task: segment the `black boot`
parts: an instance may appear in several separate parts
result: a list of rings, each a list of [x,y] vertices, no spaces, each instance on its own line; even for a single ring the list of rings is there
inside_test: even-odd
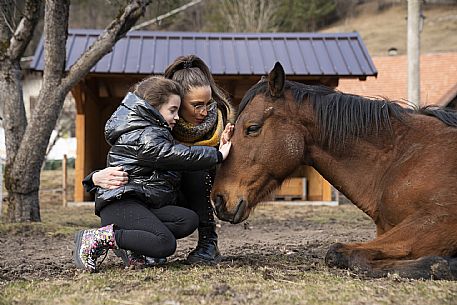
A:
[[[218,237],[216,232],[216,228],[215,224],[210,224],[205,226],[201,226],[198,228],[199,238],[197,247],[189,254],[187,258],[187,262],[191,264],[205,264],[209,265],[218,264],[221,260],[221,256],[217,245],[217,241]]]
[[[206,265],[218,264],[221,260],[221,256],[217,244],[218,237],[216,231],[216,224],[210,198],[211,189],[215,175],[215,169],[207,171],[201,171],[184,173],[182,177],[182,187],[181,185],[182,196],[181,200],[185,207],[189,208],[196,212],[199,218],[198,234],[199,238],[197,247],[188,255],[187,262],[191,264],[208,264]]]

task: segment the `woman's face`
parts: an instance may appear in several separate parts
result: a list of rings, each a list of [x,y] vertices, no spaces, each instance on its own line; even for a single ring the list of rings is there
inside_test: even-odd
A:
[[[172,130],[176,123],[178,119],[179,121],[178,111],[180,107],[181,101],[181,100],[180,96],[176,95],[170,95],[167,102],[163,104],[162,104],[157,108],[160,113],[163,117],[170,127]]]
[[[184,97],[181,107],[180,111],[180,115],[185,121],[194,125],[198,125],[202,123],[205,118],[208,114],[206,107],[208,104],[212,102],[212,94],[210,86],[203,86],[201,87],[192,87]]]

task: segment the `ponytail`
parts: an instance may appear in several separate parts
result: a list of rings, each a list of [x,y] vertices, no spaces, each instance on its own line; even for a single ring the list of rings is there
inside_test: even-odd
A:
[[[233,110],[227,98],[227,96],[223,89],[217,86],[211,73],[207,65],[202,59],[195,55],[188,55],[186,56],[181,56],[175,59],[173,63],[168,66],[164,73],[164,77],[178,82],[183,88],[185,96],[192,88],[199,87],[210,86],[212,93],[212,98],[217,102],[218,106],[222,113],[224,118],[224,123],[233,117]]]

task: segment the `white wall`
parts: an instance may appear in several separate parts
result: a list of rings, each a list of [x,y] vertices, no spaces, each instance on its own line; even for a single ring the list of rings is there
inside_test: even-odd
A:
[[[30,118],[31,107],[30,102],[31,98],[38,98],[39,92],[41,88],[42,80],[42,74],[38,72],[30,72],[24,71],[23,88],[23,96],[25,109],[27,118]]]
[[[42,72],[34,72],[24,69],[23,71],[24,75],[23,80],[23,99],[27,118],[30,119],[31,111],[31,104],[30,106],[31,99],[37,99],[41,88],[42,80]],[[64,154],[66,154],[68,158],[76,158],[76,138],[59,138],[46,158],[49,160],[61,160]],[[5,161],[6,155],[5,138],[4,131],[0,120],[0,159]],[[66,97],[74,106],[74,100],[70,92]],[[50,142],[55,138],[57,132],[53,131]],[[0,103],[0,116],[2,116],[2,108],[2,103]]]
[[[59,138],[56,142],[52,149],[47,156],[47,160],[59,160],[63,159],[63,155],[66,154],[68,158],[76,158],[76,137],[71,137],[69,138]],[[4,161],[6,158],[6,153],[5,140],[4,129],[0,127],[0,161]],[[53,131],[51,136],[51,140],[55,138],[57,132]]]

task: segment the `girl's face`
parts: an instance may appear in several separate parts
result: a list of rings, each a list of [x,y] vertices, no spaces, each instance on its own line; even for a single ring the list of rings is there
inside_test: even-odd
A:
[[[212,99],[212,92],[210,86],[204,86],[200,87],[192,87],[189,91],[184,97],[182,105],[180,112],[180,115],[185,121],[194,125],[198,125],[202,123],[205,118],[208,114],[207,106],[214,102]]]
[[[170,95],[167,102],[163,104],[162,104],[157,108],[159,112],[164,118],[172,130],[176,123],[178,119],[179,121],[179,117],[178,112],[180,107],[181,101],[181,100],[180,96],[176,95]]]

